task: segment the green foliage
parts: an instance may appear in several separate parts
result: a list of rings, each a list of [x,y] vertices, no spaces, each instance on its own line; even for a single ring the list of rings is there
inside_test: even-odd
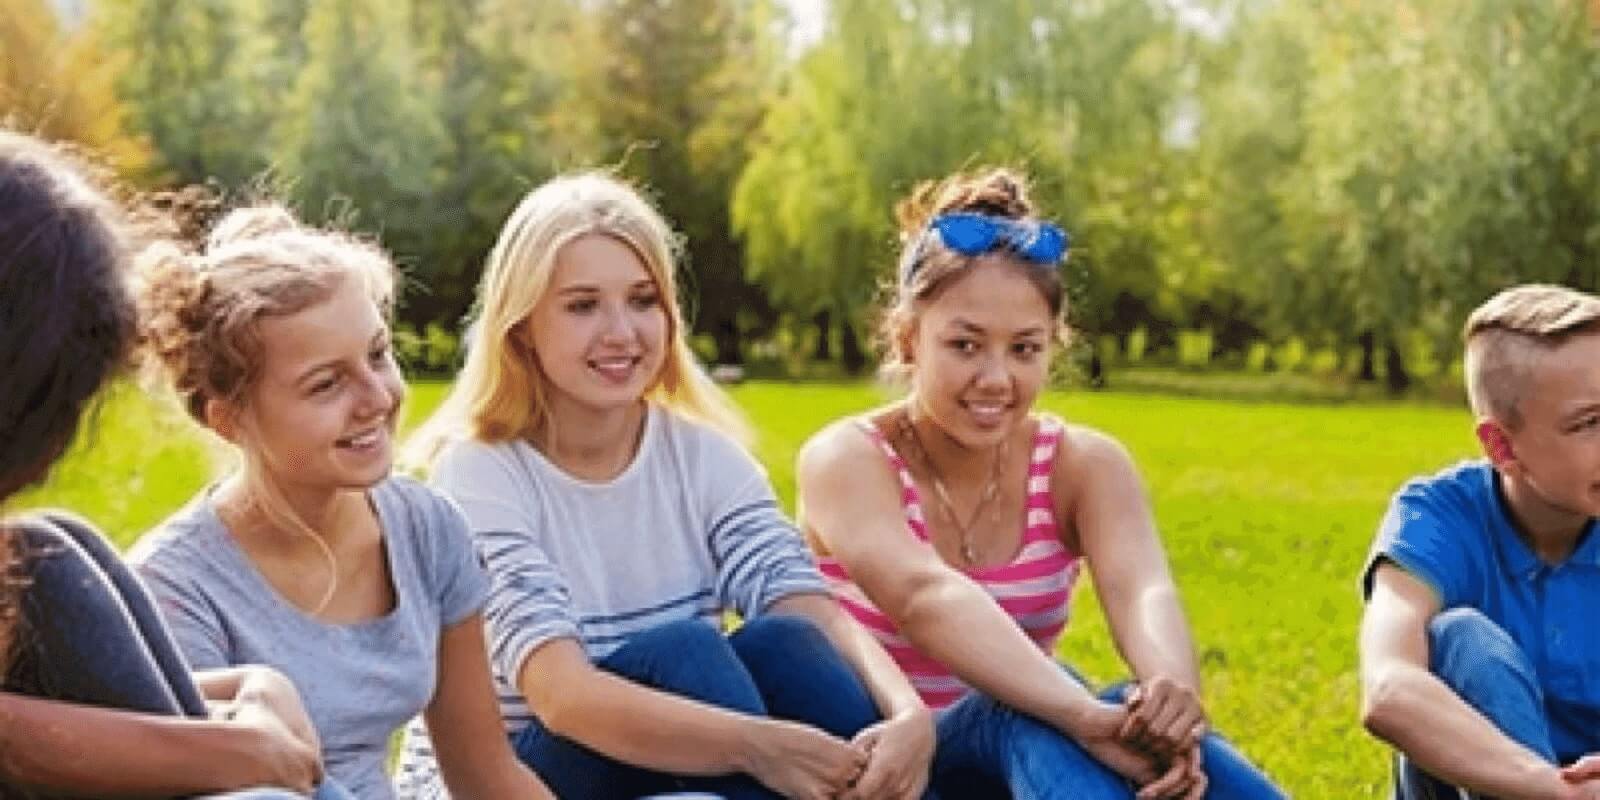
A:
[[[1296,797],[1382,797],[1387,767],[1385,751],[1358,726],[1355,634],[1360,608],[1355,579],[1390,492],[1410,475],[1428,472],[1475,452],[1468,416],[1460,410],[1392,405],[1345,406],[1236,403],[1109,392],[1086,395],[1046,394],[1042,407],[1116,435],[1129,447],[1147,480],[1167,551],[1198,643],[1210,712],[1217,726]],[[200,489],[221,463],[196,427],[170,407],[123,388],[44,488],[21,497],[13,506],[65,505],[95,520],[125,546]],[[870,386],[746,383],[733,391],[760,431],[758,451],[787,507],[793,509],[793,462],[798,446],[825,423],[889,399]],[[1060,655],[1098,681],[1116,680],[1124,675],[1090,588],[1078,594]],[[406,412],[408,429],[441,400],[444,384],[416,384]]]
[[[126,107],[116,95],[113,83],[120,66],[91,30],[62,31],[45,0],[0,0],[0,86],[0,126],[34,134],[47,139],[73,142],[92,150],[95,156],[123,173],[140,174],[147,168],[150,155],[148,143],[129,132]]]

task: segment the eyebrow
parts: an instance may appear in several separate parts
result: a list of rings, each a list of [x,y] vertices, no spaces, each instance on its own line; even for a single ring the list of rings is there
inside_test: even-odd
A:
[[[1562,424],[1565,425],[1575,422],[1582,417],[1600,412],[1600,402],[1589,402],[1564,414],[1562,418]]]
[[[973,322],[962,318],[957,318],[950,324],[967,332],[982,334],[988,332],[984,327]],[[1045,329],[1037,325],[1012,332],[1012,338],[1044,335]]]
[[[580,283],[562,287],[556,290],[557,295],[573,295],[599,293],[601,288],[593,284],[584,284]],[[643,288],[656,289],[655,282],[647,277],[634,282],[626,288],[631,291]]]
[[[301,386],[320,372],[324,370],[337,368],[344,358],[332,358],[315,364],[302,371],[293,383],[297,386]],[[381,324],[368,344],[369,348],[381,342],[387,343],[391,335],[387,324]]]

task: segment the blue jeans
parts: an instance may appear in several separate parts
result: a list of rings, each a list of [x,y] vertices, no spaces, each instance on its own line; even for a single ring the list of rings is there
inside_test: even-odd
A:
[[[804,722],[846,740],[881,717],[861,681],[814,624],[797,616],[771,615],[752,619],[727,638],[704,621],[688,620],[666,624],[631,636],[623,646],[597,663],[598,667],[645,686],[737,712]],[[541,776],[559,798],[631,798],[678,791],[704,792],[735,800],[778,798],[748,775],[705,777],[676,776],[623,763],[547,731],[536,721],[512,738],[518,756]]]
[[[943,798],[1011,798],[1015,800],[1130,800],[1137,789],[1065,735],[1048,725],[973,690],[937,716],[938,743],[932,778],[933,789]],[[1210,782],[1206,797],[1222,800],[1286,797],[1266,777],[1218,735],[1212,732],[1201,742],[1203,765]],[[1101,698],[1109,702],[1122,702],[1125,685],[1103,692]]]
[[[27,517],[12,529],[21,539],[28,582],[21,601],[22,623],[15,664],[6,678],[6,689],[46,698],[153,714],[194,717],[207,717],[207,706],[189,674],[188,668],[146,589],[120,559],[113,547],[86,522],[63,513]],[[279,789],[262,788],[211,796],[239,800],[271,800],[298,796]],[[327,781],[314,795],[321,800],[344,800],[351,797],[342,787]]]
[[[1505,735],[1552,764],[1557,762],[1546,715],[1543,694],[1535,669],[1510,635],[1478,610],[1457,607],[1437,614],[1429,623],[1430,671],[1467,703],[1495,724]],[[1394,796],[1399,800],[1457,799],[1463,796],[1461,790],[1426,773],[1402,754],[1396,756]]]

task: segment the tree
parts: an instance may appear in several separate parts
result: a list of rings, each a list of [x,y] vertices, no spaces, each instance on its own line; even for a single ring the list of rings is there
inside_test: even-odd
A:
[[[147,168],[150,157],[149,145],[127,130],[127,110],[116,95],[112,82],[117,66],[101,47],[92,31],[80,30],[70,34],[62,31],[46,0],[0,0],[0,51],[6,55],[0,62],[0,123],[53,140],[68,140],[92,149],[122,173],[137,174]]]
[[[603,0],[592,4],[585,35],[589,44],[575,95],[564,111],[570,129],[593,135],[595,152],[653,190],[661,207],[685,237],[687,261],[700,302],[693,312],[694,330],[713,338],[717,362],[743,362],[743,337],[771,329],[774,319],[763,292],[746,280],[741,248],[730,227],[728,204],[733,182],[746,162],[748,137],[761,120],[779,46],[772,9],[766,3],[728,0]]]

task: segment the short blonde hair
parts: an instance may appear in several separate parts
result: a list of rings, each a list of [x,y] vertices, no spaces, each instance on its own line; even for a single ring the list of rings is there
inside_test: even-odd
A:
[[[1600,298],[1569,288],[1543,284],[1527,284],[1503,290],[1475,309],[1464,326],[1465,358],[1464,370],[1470,406],[1479,418],[1492,418],[1515,430],[1523,423],[1518,407],[1538,358],[1579,334],[1600,331]]]
[[[463,439],[498,442],[552,433],[548,381],[519,328],[549,289],[561,249],[585,235],[603,234],[625,245],[638,257],[661,292],[668,325],[666,359],[645,396],[672,410],[703,422],[747,444],[752,439],[747,421],[734,403],[700,368],[687,342],[686,323],[677,301],[676,260],[678,241],[665,219],[637,189],[609,173],[585,172],[556,177],[527,194],[507,220],[487,260],[476,300],[475,319],[467,337],[467,358],[445,401],[406,444],[401,460],[409,468],[427,470],[447,442]]]

